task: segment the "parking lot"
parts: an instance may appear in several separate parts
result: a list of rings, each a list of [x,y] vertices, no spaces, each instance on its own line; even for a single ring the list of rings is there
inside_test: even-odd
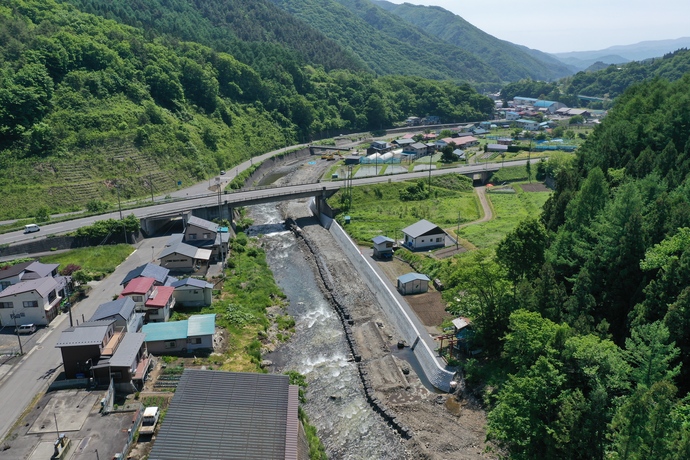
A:
[[[106,415],[101,414],[100,400],[105,396],[105,392],[72,389],[49,392],[20,420],[0,447],[0,456],[3,460],[26,459],[31,460],[46,459],[51,457],[54,449],[53,445],[58,436],[58,432],[67,436],[71,442],[65,459],[78,460],[99,458],[104,459],[111,459],[115,453],[121,452],[127,440],[129,429],[134,429],[133,422],[136,412],[117,412]]]

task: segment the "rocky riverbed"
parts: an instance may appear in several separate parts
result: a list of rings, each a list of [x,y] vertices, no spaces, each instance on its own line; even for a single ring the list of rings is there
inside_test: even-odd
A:
[[[494,458],[485,452],[485,413],[476,404],[460,395],[441,394],[427,390],[412,367],[395,348],[399,335],[386,318],[370,290],[326,229],[322,228],[308,210],[308,200],[297,200],[280,204],[281,217],[295,219],[304,242],[294,238],[282,243],[298,245],[303,261],[292,268],[293,277],[304,277],[306,269],[321,291],[321,300],[301,300],[303,309],[297,314],[309,316],[314,322],[308,328],[309,320],[299,323],[294,343],[306,340],[318,342],[324,351],[310,361],[300,354],[300,349],[290,342],[276,352],[276,372],[300,362],[303,368],[297,370],[305,374],[310,382],[307,411],[325,443],[330,458],[358,458],[461,459]],[[323,160],[317,160],[315,165],[306,163],[278,180],[284,184],[316,181],[331,164]],[[361,363],[355,363],[334,309],[329,284],[337,293],[337,301],[352,316],[351,337]],[[333,417],[342,417],[343,413],[353,421],[334,430]],[[363,368],[371,394],[367,399],[360,372]],[[317,367],[332,375],[330,380],[312,371]],[[330,325],[320,330],[312,328],[315,321]],[[301,296],[306,299],[311,295],[286,292],[288,297]],[[391,427],[391,417],[398,426],[406,429],[402,432]],[[340,383],[335,386],[328,386],[328,381]],[[376,406],[385,408],[385,413],[376,410]]]

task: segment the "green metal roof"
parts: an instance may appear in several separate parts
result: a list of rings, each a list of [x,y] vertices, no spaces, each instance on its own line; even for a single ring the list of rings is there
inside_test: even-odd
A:
[[[194,315],[188,318],[188,324],[187,335],[192,336],[213,335],[215,331],[215,314],[206,314],[202,315]]]
[[[142,327],[142,332],[146,334],[146,342],[160,341],[182,339],[187,339],[187,333],[188,325],[186,320],[182,321],[176,321],[156,323],[151,323],[147,324]]]

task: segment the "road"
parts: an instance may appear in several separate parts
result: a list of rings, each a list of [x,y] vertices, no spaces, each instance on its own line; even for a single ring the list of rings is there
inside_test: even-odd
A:
[[[209,193],[206,182],[176,193],[175,197],[180,201],[171,201],[134,209],[122,213],[128,215],[132,214],[139,218],[148,217],[156,215],[180,213],[194,208],[212,206],[217,204],[218,197],[217,193]],[[230,204],[237,202],[241,203],[251,198],[275,198],[275,201],[280,201],[280,197],[303,193],[316,192],[322,190],[336,190],[345,186],[345,181],[328,182],[294,185],[279,187],[265,187],[244,191],[240,191],[224,194],[222,199]],[[0,245],[16,243],[41,238],[51,235],[61,234],[73,231],[81,227],[90,225],[97,221],[108,219],[119,219],[119,211],[111,213],[71,220],[42,226],[40,233],[25,234],[20,231],[7,233],[0,236]],[[479,173],[489,169],[498,169],[505,167],[525,165],[528,160],[508,161],[503,165],[498,163],[469,165],[431,171],[432,176],[454,173],[464,174]],[[396,182],[419,178],[426,178],[430,175],[428,170],[410,173],[360,178],[351,180],[355,186],[389,182]],[[229,172],[231,176],[237,171],[241,171],[252,165],[246,162]],[[270,152],[258,158],[259,162],[275,154],[275,152]],[[534,164],[541,160],[537,158],[530,161]],[[218,177],[228,177],[226,181],[230,180],[228,174]]]
[[[4,439],[14,424],[36,396],[44,392],[57,374],[62,373],[62,360],[60,350],[54,347],[63,331],[70,326],[68,314],[60,314],[47,328],[37,331],[41,336],[30,350],[25,349],[26,353],[18,363],[2,365],[12,367],[0,376],[0,404],[2,408],[2,415],[0,419],[0,440]],[[75,325],[89,319],[100,304],[111,301],[115,295],[119,294],[122,288],[119,283],[130,270],[151,261],[151,245],[155,254],[162,250],[168,237],[146,239],[137,250],[108,277],[94,284],[87,298],[73,305],[73,318]]]

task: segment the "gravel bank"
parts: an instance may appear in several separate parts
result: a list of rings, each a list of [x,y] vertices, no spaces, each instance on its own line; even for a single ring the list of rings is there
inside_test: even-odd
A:
[[[397,424],[409,431],[411,438],[405,441],[409,459],[461,459],[494,458],[485,452],[485,415],[481,408],[460,396],[433,393],[426,389],[407,363],[390,352],[397,342],[399,335],[392,325],[388,323],[374,296],[338,246],[328,231],[321,227],[308,209],[306,199],[281,204],[281,210],[285,218],[293,218],[301,230],[302,237],[310,243],[303,245],[303,249],[315,272],[324,282],[321,287],[327,292],[329,285],[334,287],[338,302],[350,314],[354,324],[350,326],[355,349],[360,358],[372,391],[372,399],[387,409],[384,417],[394,418]],[[305,165],[280,180],[285,184],[305,182],[318,179],[331,164],[319,159],[316,165]],[[319,273],[316,261],[324,273]]]

